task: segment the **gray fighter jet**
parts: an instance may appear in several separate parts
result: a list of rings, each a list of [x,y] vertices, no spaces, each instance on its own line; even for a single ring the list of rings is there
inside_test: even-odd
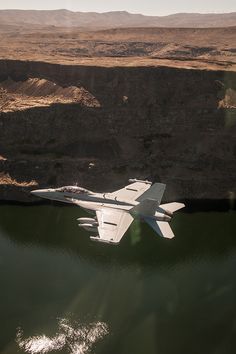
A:
[[[98,233],[98,236],[90,236],[91,240],[114,244],[118,244],[125,233],[131,224],[135,217],[147,222],[160,236],[171,239],[174,235],[169,224],[174,212],[184,207],[184,204],[175,202],[165,204],[161,204],[161,200],[165,190],[166,184],[158,183],[153,184],[148,181],[133,179],[129,179],[130,184],[123,188],[112,193],[95,193],[89,190],[76,186],[69,186],[53,189],[48,189],[34,190],[31,193],[40,197],[62,202],[71,203],[79,206],[90,211],[94,214],[94,218],[78,218],[79,226],[88,231]]]

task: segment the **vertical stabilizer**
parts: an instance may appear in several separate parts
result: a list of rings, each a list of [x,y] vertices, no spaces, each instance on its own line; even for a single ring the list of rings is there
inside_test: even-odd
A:
[[[158,202],[158,206],[160,204],[166,187],[166,185],[161,183],[155,183],[145,192],[136,200],[140,202],[143,201],[146,199],[150,199],[154,200]]]
[[[135,215],[148,216],[148,215],[152,216],[154,215],[158,206],[159,205],[157,201],[152,199],[146,199],[142,201],[139,204],[132,208],[130,212],[133,215],[137,214]]]

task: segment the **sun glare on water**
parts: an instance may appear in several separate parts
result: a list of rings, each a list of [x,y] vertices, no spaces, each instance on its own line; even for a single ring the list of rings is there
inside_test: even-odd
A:
[[[16,341],[19,347],[27,353],[34,354],[39,354],[49,353],[52,351],[59,351],[65,348],[69,354],[84,354],[89,352],[93,344],[97,341],[101,339],[108,334],[108,327],[105,323],[101,322],[96,322],[85,325],[78,323],[73,327],[67,319],[59,319],[59,329],[57,334],[53,337],[49,337],[45,335],[35,336],[23,339],[23,330],[20,328],[18,329],[16,337]]]

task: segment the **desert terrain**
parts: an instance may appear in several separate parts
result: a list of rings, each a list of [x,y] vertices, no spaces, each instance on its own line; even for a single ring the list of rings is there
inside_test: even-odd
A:
[[[224,27],[235,26],[236,16],[236,12],[218,14],[214,13],[203,14],[197,13],[180,13],[164,16],[148,16],[140,14],[135,14],[124,11],[114,11],[102,13],[90,12],[74,12],[64,9],[60,9],[58,10],[0,10],[0,22],[4,24],[14,24],[49,26],[73,28],[74,27],[79,27],[84,29],[105,28],[150,27],[158,27],[191,28]]]
[[[198,29],[200,28],[124,28],[100,30],[89,30],[70,28],[50,27],[26,26],[4,25],[0,24],[0,57],[3,59],[30,60],[45,61],[64,64],[79,64],[105,66],[152,66],[161,65],[190,67],[221,68],[234,70],[236,62],[236,27]]]
[[[88,21],[79,27],[77,16],[71,26],[65,11],[45,18],[44,23],[39,24],[42,14],[17,14],[0,11],[0,120],[0,200],[30,201],[29,190],[36,186],[41,187],[77,183],[89,188],[114,189],[125,183],[129,177],[150,178],[168,183],[169,189],[165,199],[185,200],[190,199],[221,199],[235,198],[236,116],[236,23],[234,14],[219,17],[204,19],[210,26],[203,29],[199,16],[194,28],[185,28],[186,19],[183,15],[175,17],[184,25],[178,28],[154,27],[149,19],[149,26],[145,28],[137,17],[130,27],[123,27],[127,22],[127,14],[119,14],[123,19],[117,28],[104,28],[92,15],[94,26]]]
[[[0,24],[0,59],[5,60],[38,61],[66,65],[78,65],[96,67],[167,67],[214,70],[236,71],[236,27],[216,28],[123,28],[100,30],[87,30],[75,28],[64,28],[52,26],[26,25],[6,25]],[[89,94],[83,90],[79,92],[77,86],[66,88],[63,92],[56,84],[40,78],[30,78],[25,82],[14,83],[11,78],[7,78],[0,83],[0,95],[1,99],[0,106],[3,111],[22,109],[33,106],[43,106],[55,103],[84,102],[89,100]]]

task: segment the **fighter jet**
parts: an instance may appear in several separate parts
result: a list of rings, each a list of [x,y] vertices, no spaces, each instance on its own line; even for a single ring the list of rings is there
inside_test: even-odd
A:
[[[60,188],[35,190],[30,193],[40,197],[61,202],[71,203],[79,206],[91,212],[95,216],[91,218],[86,217],[78,218],[79,226],[93,233],[98,233],[98,236],[90,236],[91,240],[101,242],[113,244],[118,244],[135,218],[138,218],[148,223],[154,230],[158,234],[162,237],[171,239],[175,236],[169,224],[174,212],[184,207],[184,204],[175,202],[164,204],[160,204],[166,187],[166,184],[158,183],[153,184],[149,181],[145,180],[129,179],[130,184],[121,189],[111,193],[96,193],[86,189],[76,186],[65,186]]]

